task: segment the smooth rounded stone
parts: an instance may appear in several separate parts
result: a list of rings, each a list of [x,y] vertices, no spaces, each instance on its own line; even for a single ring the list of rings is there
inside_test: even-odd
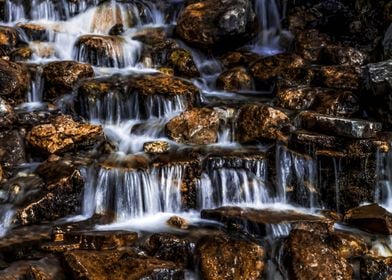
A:
[[[29,144],[35,151],[50,154],[59,154],[79,149],[91,147],[103,141],[103,130],[101,126],[97,125],[85,124],[76,122],[69,116],[59,116],[53,120],[53,122],[49,124],[38,125],[32,128],[27,137],[27,140]]]
[[[377,257],[369,255],[360,258],[360,275],[361,279],[369,279],[390,280],[392,277],[392,257]]]
[[[24,100],[28,89],[30,84],[30,76],[28,70],[25,66],[12,62],[0,58],[0,96],[5,98],[10,99],[15,103],[19,101]]]
[[[18,32],[14,27],[4,26],[0,26],[0,57],[2,56],[6,56],[11,51],[15,48],[19,41],[19,36]]]
[[[295,39],[295,43],[298,53],[307,61],[314,62],[312,63],[320,61],[320,56],[324,47],[328,46],[330,44],[331,40],[329,36],[320,32],[319,30],[315,29],[311,29],[309,30],[303,30],[299,31]]]
[[[251,1],[245,0],[208,0],[188,5],[181,12],[177,20],[176,32],[183,40],[191,44],[204,48],[210,48],[223,47],[227,49],[236,47],[250,39],[256,35],[257,27],[257,23],[255,14],[253,10]]]
[[[65,263],[69,269],[70,274],[76,279],[100,280],[109,279],[128,280],[151,279],[170,279],[177,280],[184,279],[184,271],[180,269],[177,265],[172,262],[160,260],[153,258],[140,256],[132,252],[115,250],[109,251],[100,251],[74,250],[76,251],[65,252],[63,258]]]
[[[322,49],[320,54],[319,61],[321,64],[328,65],[339,65],[358,66],[362,66],[368,59],[366,54],[354,48],[350,47],[345,47],[332,45],[328,45]]]
[[[45,26],[39,24],[33,23],[18,23],[16,26],[21,29],[22,29],[24,33],[30,41],[48,41],[49,39],[49,33]]]
[[[225,71],[218,76],[216,83],[217,88],[226,91],[248,91],[253,90],[254,86],[253,79],[246,69],[242,67],[237,67]]]
[[[346,212],[344,218],[344,222],[350,225],[372,233],[378,234],[391,235],[392,233],[392,214],[382,207],[376,204],[371,204],[363,206],[351,209]]]
[[[275,140],[287,142],[287,135],[289,132],[291,126],[289,117],[285,113],[278,109],[276,109],[267,105],[257,104],[249,104],[241,107],[236,122],[237,131],[236,129],[236,138],[241,143],[247,143],[265,139]]]
[[[2,98],[0,98],[0,129],[4,128],[8,128],[14,123],[16,119],[16,115],[12,106],[6,101]]]
[[[291,279],[305,280],[310,279],[336,279],[349,280],[353,279],[353,269],[348,261],[339,255],[339,252],[329,244],[327,237],[324,233],[318,234],[305,230],[293,229],[284,244],[283,251],[283,258],[287,272]]]
[[[333,226],[333,222],[323,217],[314,215],[306,214],[290,210],[282,210],[282,211],[270,209],[260,209],[233,207],[227,206],[214,209],[205,209],[201,211],[201,218],[212,220],[222,223],[228,227],[239,229],[245,233],[260,236],[267,236],[270,232],[272,225],[279,225],[279,224],[310,228],[315,225],[320,224],[324,230],[331,231]]]
[[[13,168],[27,161],[25,147],[24,138],[20,131],[16,130],[11,130],[7,131],[0,131],[0,163],[3,167],[5,174],[13,170]]]
[[[146,251],[150,255],[158,259],[167,261],[171,261],[185,268],[193,265],[194,261],[193,252],[194,244],[185,238],[180,237],[172,234],[166,233],[157,233],[150,236],[142,246],[142,249]]]
[[[383,43],[384,51],[384,55],[386,59],[392,59],[392,24],[390,24],[389,27],[386,32],[384,36]]]
[[[215,236],[206,236],[199,241],[196,246],[196,253],[199,258],[199,266],[203,279],[210,280],[227,280],[231,279],[246,280],[254,280],[259,279],[263,274],[265,264],[264,263],[264,248],[255,243],[243,240],[232,238],[226,235],[217,235]]]
[[[59,97],[64,94],[71,93],[75,86],[83,79],[90,78],[94,76],[94,71],[91,65],[80,63],[73,61],[60,61],[49,63],[43,67],[43,72],[42,76],[44,80],[45,85],[44,90],[44,100],[51,100]]]
[[[357,98],[353,93],[349,91],[315,87],[303,86],[299,87],[289,88],[282,90],[278,90],[276,97],[276,105],[282,108],[293,110],[311,110],[323,114],[344,117],[350,117],[359,111],[359,102]]]
[[[165,130],[168,137],[176,142],[189,144],[202,145],[214,143],[216,142],[218,137],[219,123],[219,118],[218,114],[214,110],[206,108],[196,108],[186,111],[175,117],[168,122],[165,127]]]
[[[352,119],[340,117],[336,117],[317,113],[308,111],[300,113],[297,117],[298,125],[303,128],[311,131],[324,133],[328,135],[333,135],[351,138],[361,139],[362,138],[370,138],[377,137],[378,133],[382,131],[382,124],[377,122],[372,122],[360,119]]]
[[[189,228],[189,224],[187,220],[181,217],[177,216],[173,216],[167,220],[166,223],[170,226],[176,228],[183,229],[187,229]]]
[[[173,69],[176,76],[188,78],[195,78],[200,76],[200,74],[197,68],[193,58],[191,52],[185,49],[179,48],[175,48],[177,49],[170,50],[168,51],[167,58],[167,65]]]
[[[339,65],[337,66],[327,66],[321,67],[320,73],[322,85],[327,87],[334,88],[352,90],[359,90],[362,85],[362,71],[360,67],[354,66]]]
[[[157,154],[164,153],[168,152],[170,148],[170,144],[168,142],[164,141],[155,141],[151,142],[147,142],[143,144],[143,149],[145,153]]]

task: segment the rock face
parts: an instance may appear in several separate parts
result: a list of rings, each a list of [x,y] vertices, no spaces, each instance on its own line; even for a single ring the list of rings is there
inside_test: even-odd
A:
[[[24,100],[26,94],[29,86],[30,76],[27,68],[16,63],[0,59],[0,96],[8,99],[12,99],[15,102],[19,100]]]
[[[84,64],[73,61],[60,61],[58,62],[53,62],[49,63],[44,67],[43,72],[43,77],[45,82],[44,97],[45,100],[50,100],[58,97],[62,95],[62,94],[71,93],[73,89],[77,84],[79,82],[84,79],[89,78],[94,76],[94,72],[92,67],[88,64]]]
[[[102,127],[97,125],[84,124],[73,121],[70,116],[58,116],[52,123],[48,124],[39,125],[32,128],[27,137],[28,142],[33,149],[48,154],[59,154],[73,150],[77,148],[90,147],[95,145],[103,140],[103,134]]]
[[[344,221],[350,225],[357,227],[363,230],[378,234],[391,235],[392,233],[392,213],[389,213],[387,210],[376,204],[369,205],[351,209],[345,213]]]
[[[196,246],[196,250],[200,260],[200,268],[203,278],[207,280],[221,280],[236,279],[243,280],[260,279],[264,269],[264,249],[259,245],[246,241],[238,240],[222,235],[223,236],[211,236],[203,238]]]
[[[189,43],[205,48],[222,46],[226,48],[225,43],[230,47],[238,46],[255,35],[256,20],[251,1],[245,0],[207,0],[188,5],[184,9],[179,16],[177,23],[176,31],[180,37]]]
[[[206,108],[194,108],[194,109],[187,111],[172,119],[167,123],[165,128],[167,133],[168,137],[180,143],[184,143],[200,145],[205,144],[215,143],[217,141],[219,124],[219,117],[217,113],[213,110]]]
[[[289,117],[283,112],[267,105],[249,104],[241,107],[237,121],[237,134],[236,136],[239,142],[246,143],[264,139],[269,139],[283,141],[287,141],[287,133],[289,132],[290,122]]]

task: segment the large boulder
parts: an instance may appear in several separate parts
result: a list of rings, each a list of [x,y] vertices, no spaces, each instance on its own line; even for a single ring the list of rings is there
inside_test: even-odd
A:
[[[207,48],[221,47],[228,48],[237,46],[255,36],[257,28],[256,18],[253,10],[251,1],[245,0],[208,0],[187,5],[180,14],[178,18],[176,30],[177,34],[184,40],[189,43],[200,47]]]
[[[247,241],[236,239],[223,235],[219,235],[215,236],[208,236],[201,239],[196,246],[196,250],[197,254],[200,259],[200,270],[204,280],[227,280],[231,279],[246,280],[254,280],[259,279],[263,275],[264,265],[264,248],[257,244]]]
[[[91,65],[80,63],[73,61],[60,61],[56,62],[51,62],[44,66],[42,75],[44,80],[45,85],[44,92],[44,100],[50,100],[56,98],[64,94],[71,93],[73,89],[81,80],[95,76],[94,75],[94,71]]]
[[[80,149],[81,148],[86,148],[91,147],[103,141],[103,130],[101,126],[76,122],[69,116],[59,116],[53,120],[50,124],[46,124],[38,125],[32,128],[27,137],[27,141],[31,147],[38,152],[42,152],[46,154],[59,154]]]
[[[30,76],[27,68],[19,64],[2,59],[0,59],[0,96],[13,101],[16,102],[20,100],[24,100],[26,96],[30,83]]]
[[[237,128],[236,133],[236,137],[240,143],[252,142],[264,139],[267,139],[283,141],[287,141],[287,134],[289,133],[290,123],[289,117],[282,111],[266,105],[258,104],[249,104],[241,107],[240,110],[236,125]]]
[[[205,108],[194,108],[194,109],[187,111],[172,119],[166,124],[166,133],[168,137],[180,143],[195,144],[199,145],[215,143],[217,141],[219,125],[219,117],[218,113],[211,109]]]

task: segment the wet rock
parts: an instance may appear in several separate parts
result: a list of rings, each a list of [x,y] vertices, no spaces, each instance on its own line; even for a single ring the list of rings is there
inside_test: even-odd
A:
[[[367,58],[366,54],[356,49],[349,47],[345,47],[329,45],[323,48],[320,54],[319,60],[321,64],[328,65],[339,65],[360,66],[366,62]]]
[[[236,67],[238,68],[233,68],[223,72],[218,78],[216,84],[217,82],[217,88],[222,90],[229,91],[234,91],[249,90],[249,91],[253,89],[253,79],[246,69],[242,67]]]
[[[383,40],[384,54],[384,55],[386,59],[392,59],[392,24],[390,24],[389,27],[386,32]]]
[[[178,268],[174,263],[153,258],[139,256],[131,252],[111,251],[86,251],[76,250],[64,254],[64,260],[67,265],[72,276],[77,279],[87,279],[91,280],[106,279],[106,280],[113,279],[126,280],[149,279],[184,279],[183,271]]]
[[[254,62],[261,59],[261,56],[255,53],[250,52],[234,51],[230,51],[223,54],[219,57],[219,59],[222,65],[227,69],[229,69],[239,67],[243,67],[247,68]]]
[[[43,26],[38,24],[32,23],[20,23],[16,25],[18,26],[17,27],[22,29],[25,34],[30,41],[48,41],[49,39],[49,34],[47,29]]]
[[[56,98],[64,94],[71,93],[73,89],[81,80],[92,77],[94,76],[94,72],[92,67],[88,64],[84,64],[73,61],[61,61],[57,62],[51,62],[44,66],[42,75],[45,83],[44,94],[44,100],[50,100]]]
[[[187,111],[172,119],[167,123],[165,128],[167,136],[177,142],[182,143],[201,145],[206,144],[214,143],[217,141],[219,124],[219,117],[217,113],[213,110],[206,108],[194,108],[194,109]]]
[[[31,57],[33,53],[32,49],[28,47],[24,47],[22,48],[18,48],[11,52],[9,55],[12,61],[18,62],[21,61],[25,61],[31,58]]]
[[[316,69],[311,66],[306,66],[304,67],[291,69],[280,74],[277,78],[275,84],[275,92],[279,92],[286,89],[291,88],[304,87],[308,86],[309,87],[313,85],[317,79],[317,74]]]
[[[392,257],[385,257],[387,258],[368,256],[364,256],[366,257],[361,258],[360,265],[360,275],[361,279],[387,280],[388,280],[392,279]]]
[[[324,47],[328,46],[330,43],[330,39],[328,35],[320,33],[321,32],[315,29],[311,29],[309,30],[303,30],[299,31],[295,41],[296,47],[299,54],[306,60],[312,62],[319,62],[321,53]]]
[[[167,261],[171,261],[175,263],[180,265],[185,268],[191,266],[193,261],[193,246],[195,245],[186,239],[171,234],[163,233],[161,234],[154,234],[148,238],[144,247],[148,254],[156,258]]]
[[[19,64],[1,59],[0,60],[0,96],[8,99],[12,99],[15,103],[20,100],[24,100],[29,86],[30,80],[30,76],[27,68]]]
[[[27,137],[27,140],[30,146],[38,152],[42,152],[48,154],[57,154],[94,146],[103,140],[103,131],[101,126],[80,123],[73,121],[70,116],[58,116],[52,123],[48,124],[39,125],[32,128]]]
[[[111,28],[109,31],[109,35],[114,36],[118,36],[123,34],[125,30],[124,29],[124,25],[122,23],[118,23],[116,24],[112,27]]]
[[[305,214],[290,210],[279,211],[268,209],[257,209],[249,208],[231,207],[227,206],[209,210],[202,210],[201,217],[207,219],[214,220],[224,224],[230,228],[239,230],[246,233],[258,236],[265,236],[269,234],[273,225],[294,225],[292,226],[310,225],[306,228],[310,228],[315,225],[320,224],[324,230],[331,230],[333,223],[322,217],[318,216]]]
[[[48,42],[31,42],[29,45],[30,48],[33,54],[41,58],[51,58],[55,57],[56,53],[55,47],[52,43]]]
[[[14,122],[16,118],[16,116],[13,107],[7,102],[2,98],[0,98],[0,129],[2,129],[10,127]]]
[[[167,57],[167,64],[168,66],[173,68],[174,72],[174,74],[181,77],[190,78],[194,78],[200,76],[200,74],[198,70],[191,54],[190,51],[184,49],[178,48],[179,49],[174,49],[169,51]]]
[[[343,89],[354,90],[358,90],[361,86],[362,73],[360,68],[356,66],[348,66],[343,65],[339,66],[326,66],[322,67],[320,72],[322,83],[326,87]]]
[[[236,137],[240,143],[245,143],[252,142],[264,139],[267,139],[283,141],[287,141],[287,133],[289,132],[290,122],[289,117],[284,112],[266,105],[250,104],[241,107],[237,121],[237,126]]]
[[[233,279],[244,279],[242,280],[258,279],[262,276],[264,268],[264,249],[258,244],[247,241],[234,239],[227,236],[221,236],[210,236],[202,238],[196,245],[196,253],[200,259],[200,269],[203,279],[210,280]]]
[[[18,31],[15,28],[7,26],[0,26],[0,56],[4,56],[6,55],[15,48],[18,43],[19,39]]]
[[[284,263],[287,270],[287,273],[290,279],[345,279],[349,280],[353,279],[353,270],[349,262],[339,255],[337,251],[329,245],[325,235],[316,234],[305,230],[294,229],[290,234],[284,245]]]
[[[311,110],[322,114],[345,117],[350,117],[359,111],[359,102],[357,97],[352,92],[348,91],[314,87],[305,86],[297,87],[277,91],[276,105],[282,108],[293,110]]]
[[[23,136],[18,130],[13,130],[9,131],[4,131],[0,132],[0,164],[7,173],[13,170],[14,167],[27,161],[26,158],[25,146]]]
[[[228,48],[237,46],[255,36],[256,26],[256,18],[250,1],[244,0],[236,0],[221,1],[208,0],[188,5],[185,7],[178,17],[176,31],[182,39],[191,44],[205,48],[222,46]]]
[[[168,142],[162,141],[154,141],[152,142],[147,142],[143,144],[143,149],[145,153],[158,154],[167,152],[170,148],[170,144]]]
[[[345,213],[344,221],[350,225],[372,233],[388,235],[392,235],[392,213],[389,213],[387,210],[376,204],[369,204],[371,205],[362,206],[357,208],[351,209]]]
[[[364,240],[352,234],[341,232],[335,232],[331,234],[330,239],[331,244],[337,251],[340,256],[346,259],[354,258],[365,255],[367,252],[367,245]]]
[[[298,116],[298,122],[301,127],[308,130],[318,132],[324,133],[330,135],[334,135],[352,138],[369,138],[376,137],[379,132],[381,131],[382,127],[381,123],[373,122],[368,121],[359,119],[351,119],[339,117],[330,116],[316,113],[312,112],[301,112]]]
[[[166,223],[170,226],[175,227],[173,228],[186,229],[190,226],[189,225],[186,219],[183,218],[178,216],[172,216]]]

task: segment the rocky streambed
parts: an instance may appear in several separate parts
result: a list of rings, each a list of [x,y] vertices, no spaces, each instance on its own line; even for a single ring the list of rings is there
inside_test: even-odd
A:
[[[65,279],[245,279],[392,279],[392,24],[392,5],[391,1],[343,0],[199,0],[154,1],[150,0],[108,1],[87,0],[0,0],[0,279],[60,280]]]

